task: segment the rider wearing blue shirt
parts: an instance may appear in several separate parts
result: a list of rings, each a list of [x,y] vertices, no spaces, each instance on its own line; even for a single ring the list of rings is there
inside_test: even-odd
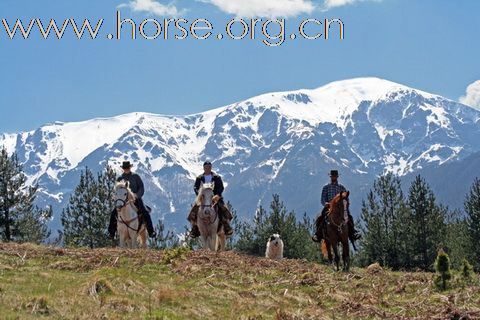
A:
[[[321,214],[317,219],[316,224],[316,231],[312,239],[313,241],[318,242],[325,238],[324,230],[325,228],[325,218],[329,208],[329,204],[336,195],[342,192],[347,192],[346,188],[342,185],[338,183],[339,174],[337,170],[331,170],[330,175],[331,180],[329,184],[325,185],[322,190],[321,199],[321,203],[324,207]],[[360,237],[359,233],[355,229],[353,219],[349,211],[348,214],[348,229],[350,241],[351,241],[353,245],[356,239],[357,241]]]

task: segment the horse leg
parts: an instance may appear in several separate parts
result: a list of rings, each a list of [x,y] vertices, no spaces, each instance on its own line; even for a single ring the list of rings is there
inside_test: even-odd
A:
[[[335,262],[336,267],[336,271],[339,271],[339,267],[340,259],[338,249],[338,241],[336,244],[335,241],[333,246]]]
[[[348,238],[343,240],[342,243],[342,249],[343,267],[343,271],[345,272],[349,272],[350,265],[349,248],[349,240]]]
[[[200,239],[201,248],[203,249],[207,249],[208,248],[207,245],[207,240],[205,236],[201,235],[199,239]]]
[[[216,252],[219,245],[219,242],[220,240],[216,232],[216,229],[215,232],[213,236],[212,237],[212,251],[215,251]]]
[[[140,247],[143,249],[147,249],[147,243],[146,230],[144,227],[140,232],[137,238],[140,244]]]
[[[219,235],[217,235],[217,251],[225,251],[226,241],[226,235],[223,233]]]
[[[121,248],[125,248],[127,244],[126,242],[127,238],[125,230],[120,226],[119,226],[117,230],[119,238],[119,245]]]
[[[326,248],[327,248],[327,254],[329,262],[332,266],[333,263],[333,261],[332,250],[331,245],[329,241],[324,239]]]
[[[131,242],[131,247],[132,249],[136,249],[137,247],[137,235],[135,234],[130,234]]]
[[[210,251],[215,251],[216,249],[216,234],[214,235],[209,236],[209,244],[208,246]]]
[[[125,241],[125,236],[119,232],[119,246],[120,248],[124,248],[126,244]]]

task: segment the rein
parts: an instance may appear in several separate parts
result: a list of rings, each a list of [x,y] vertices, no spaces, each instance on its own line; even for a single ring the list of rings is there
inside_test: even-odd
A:
[[[127,228],[132,230],[138,233],[141,227],[140,222],[138,228],[139,229],[135,229],[130,226],[130,224],[134,221],[139,219],[138,210],[132,203],[133,203],[133,201],[128,199],[128,194],[126,198],[127,199],[118,199],[114,201],[123,203],[122,206],[117,206],[117,221],[118,221],[125,225]],[[129,220],[124,220],[120,214],[118,214],[118,210],[120,210],[128,206],[128,205],[132,207],[132,208],[137,214],[135,217]]]
[[[328,218],[328,222],[336,227],[339,233],[342,233],[342,228],[347,225],[347,221],[345,219],[345,213],[341,214],[341,218],[342,222],[339,224],[337,224],[333,221],[331,212],[329,209]],[[342,203],[337,204],[338,205]]]
[[[201,205],[202,209],[203,208],[209,207],[212,208],[215,214],[215,217],[212,221],[211,216],[202,218],[201,219],[205,224],[210,225],[214,223],[215,223],[218,218],[218,212],[216,206],[216,204],[213,204],[209,205]]]

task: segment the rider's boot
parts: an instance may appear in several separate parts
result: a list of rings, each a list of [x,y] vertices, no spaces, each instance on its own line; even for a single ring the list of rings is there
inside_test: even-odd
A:
[[[325,206],[322,210],[320,215],[317,219],[316,224],[315,222],[316,227],[316,231],[314,235],[312,236],[312,240],[315,242],[321,242],[321,240],[326,238],[326,219],[328,211],[328,206]]]
[[[196,224],[192,224],[192,227],[190,233],[189,231],[189,236],[192,238],[196,238],[200,236],[200,232],[198,226]]]
[[[200,232],[196,223],[198,208],[198,207],[199,206],[195,205],[191,208],[191,210],[187,218],[187,220],[191,223],[192,227],[190,233],[189,231],[189,236],[192,238],[196,238],[200,236]]]
[[[356,230],[354,224],[353,219],[349,213],[349,220],[347,224],[348,226],[348,235],[350,242],[351,242],[354,249],[355,250],[357,250],[355,243],[355,241],[360,239],[361,237],[360,233]]]
[[[144,217],[146,224],[146,228],[150,238],[155,238],[157,235],[153,226],[153,225],[150,214],[147,212],[144,213]]]
[[[225,220],[223,221],[222,221],[224,232],[226,236],[232,236],[234,232],[234,231],[230,225],[229,221]]]
[[[325,221],[323,214],[318,217],[316,223],[315,222],[316,229],[315,233],[312,237],[312,240],[315,242],[321,242],[322,239],[324,239],[324,230],[325,228],[324,223],[324,219]]]
[[[357,240],[359,240],[361,237],[360,233],[355,229],[354,222],[352,217],[349,213],[348,230],[349,228],[349,238],[354,241]]]
[[[230,225],[230,222],[232,218],[233,220],[233,216],[231,213],[221,200],[218,204],[218,207],[222,225],[223,225],[224,233],[227,235],[225,236],[229,236],[233,235],[234,231]]]
[[[116,231],[117,231],[117,210],[115,209],[112,210],[110,217],[109,225],[108,227],[109,239],[114,239]]]

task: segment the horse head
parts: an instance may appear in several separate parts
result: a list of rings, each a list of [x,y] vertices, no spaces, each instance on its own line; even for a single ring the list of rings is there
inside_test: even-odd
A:
[[[208,215],[212,213],[213,213],[213,208],[214,200],[213,202],[214,194],[213,192],[214,188],[214,184],[213,182],[211,183],[202,183],[196,200],[196,203],[200,208],[204,214]]]
[[[115,206],[117,209],[121,209],[125,207],[129,202],[134,202],[135,200],[135,196],[129,187],[129,182],[127,181],[119,181],[115,186],[115,193],[114,200]]]
[[[345,192],[341,192],[334,197],[331,202],[330,211],[332,215],[337,214],[339,215],[341,219],[346,220],[349,208],[349,196],[350,192],[348,191],[343,191]]]

